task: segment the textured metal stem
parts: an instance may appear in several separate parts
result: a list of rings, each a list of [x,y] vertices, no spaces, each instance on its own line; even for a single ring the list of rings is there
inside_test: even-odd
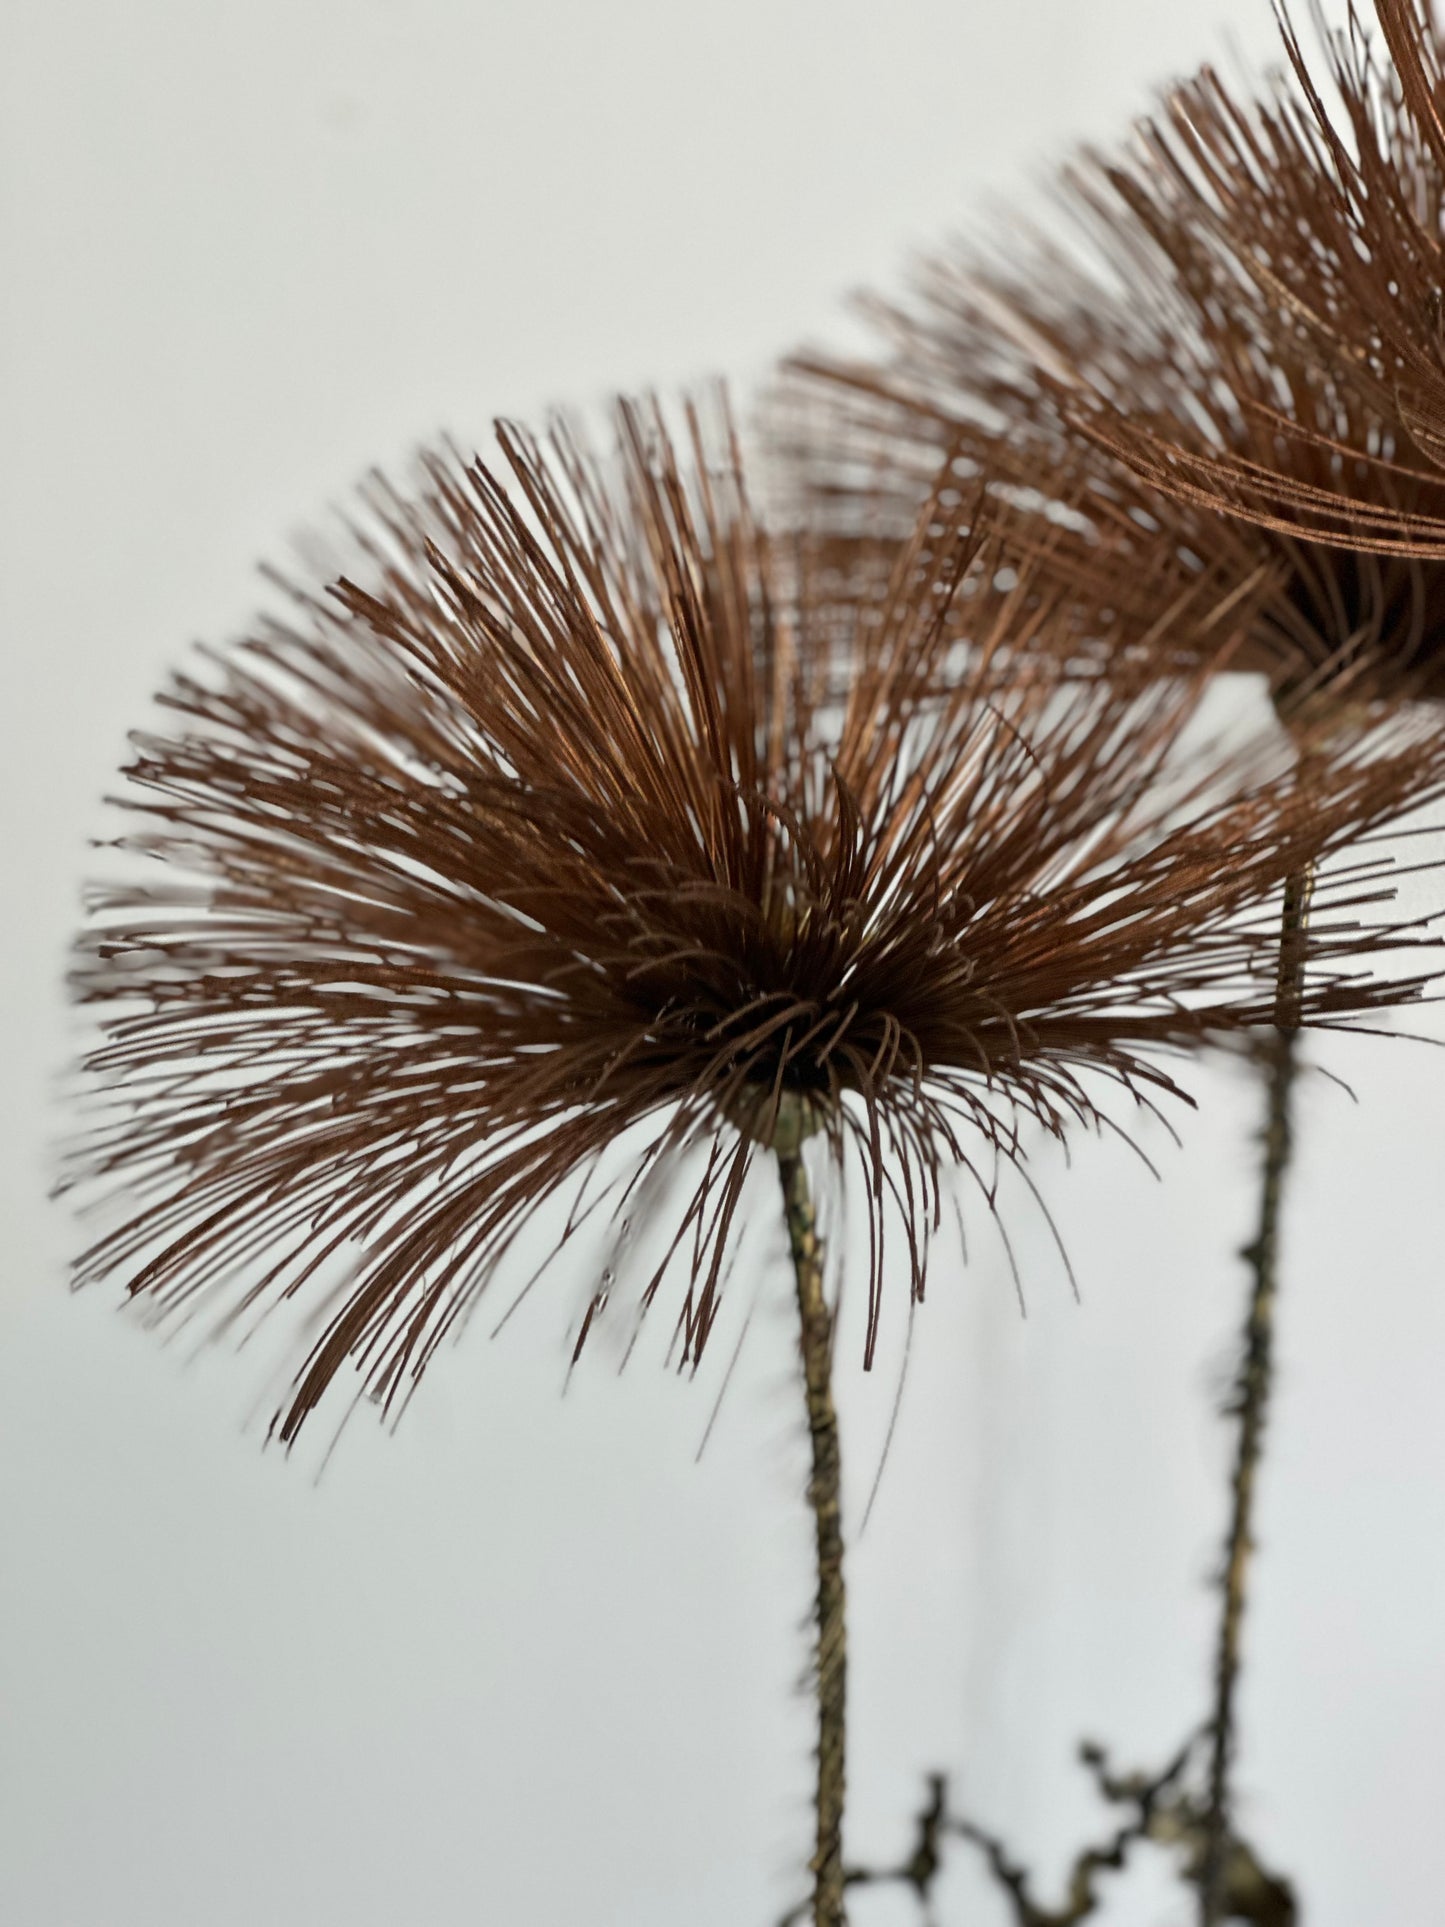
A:
[[[1273,1375],[1273,1344],[1282,1199],[1292,1145],[1291,1105],[1298,1064],[1298,1030],[1312,873],[1307,870],[1287,880],[1284,900],[1276,999],[1276,1030],[1270,1046],[1258,1224],[1254,1239],[1241,1253],[1250,1268],[1252,1282],[1230,1408],[1239,1428],[1231,1481],[1231,1513],[1224,1551],[1221,1616],[1216,1651],[1209,1785],[1203,1863],[1200,1871],[1201,1927],[1217,1927],[1223,1921],[1229,1857],[1233,1838],[1230,1779],[1236,1740],[1236,1701],[1249,1562],[1253,1547],[1254,1497]]]
[[[842,1842],[846,1746],[846,1636],[841,1509],[841,1458],[838,1424],[831,1389],[832,1318],[824,1296],[822,1254],[802,1155],[779,1152],[779,1161],[788,1236],[795,1275],[812,1465],[808,1494],[815,1521],[817,1576],[816,1613],[816,1688],[818,1719],[816,1806],[816,1848],[810,1867],[814,1880],[812,1919],[815,1927],[839,1927],[844,1920]]]

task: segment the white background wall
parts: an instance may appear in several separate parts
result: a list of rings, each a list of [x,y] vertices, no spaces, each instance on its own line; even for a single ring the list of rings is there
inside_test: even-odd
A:
[[[393,1440],[358,1425],[327,1472],[262,1451],[247,1409],[267,1380],[259,1359],[167,1349],[63,1278],[75,1230],[44,1194],[68,1032],[58,985],[101,795],[152,690],[192,637],[234,634],[256,601],[251,569],[379,462],[444,428],[476,440],[491,415],[724,371],[746,391],[783,347],[834,330],[845,289],[894,277],[907,249],[965,223],[987,189],[1015,192],[1077,136],[1119,131],[1153,83],[1220,51],[1226,26],[1259,53],[1273,44],[1266,0],[854,4],[259,0],[250,5],[11,1],[4,66],[4,894],[4,1248],[0,1327],[0,1918],[17,1927],[297,1927],[304,1923],[765,1927],[802,1888],[812,1716],[799,1694],[810,1584],[803,1460],[780,1241],[739,1373],[705,1457],[692,1459],[716,1386],[592,1365],[560,1400],[565,1285],[490,1346],[479,1321]],[[1182,1157],[1156,1133],[1163,1187],[1106,1146],[1039,1167],[1085,1287],[1079,1309],[1035,1220],[1019,1231],[1032,1316],[1021,1323],[997,1244],[935,1275],[878,1510],[853,1555],[854,1857],[901,1854],[923,1771],[941,1764],[1047,1874],[1101,1821],[1070,1759],[1087,1731],[1154,1765],[1202,1712],[1225,1438],[1209,1416],[1241,1295],[1256,1096],[1238,1068],[1204,1075]],[[1246,1817],[1264,1852],[1298,1879],[1312,1927],[1435,1927],[1445,1887],[1445,1425],[1438,1055],[1396,1044],[1328,1042],[1316,1057],[1356,1085],[1358,1108],[1319,1076],[1307,1083],[1244,1709]],[[842,1373],[854,1531],[891,1398],[896,1349],[873,1380]],[[1145,1865],[1107,1917],[1121,1927],[1189,1920],[1185,1895]],[[986,1927],[1007,1917],[958,1853],[942,1917]],[[858,1927],[913,1920],[898,1899],[859,1897]]]

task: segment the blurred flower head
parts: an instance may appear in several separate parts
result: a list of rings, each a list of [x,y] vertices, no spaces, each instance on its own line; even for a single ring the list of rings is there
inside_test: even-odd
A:
[[[1401,0],[1378,0],[1393,59],[1380,60],[1360,23],[1326,41],[1330,83],[1318,85],[1295,32],[1283,22],[1291,70],[1241,97],[1209,69],[1171,92],[1121,155],[1087,154],[1063,176],[1048,238],[1012,223],[992,250],[964,247],[924,263],[905,303],[870,305],[889,347],[875,364],[804,356],[781,413],[781,431],[806,495],[842,507],[859,487],[916,500],[943,458],[966,485],[983,475],[1012,500],[1069,508],[1075,537],[1052,548],[1058,569],[1086,580],[1085,603],[1119,605],[1146,631],[1161,578],[1271,579],[1237,666],[1266,670],[1285,709],[1328,688],[1333,698],[1445,698],[1445,573],[1445,486],[1445,377],[1439,303],[1445,276],[1445,95],[1436,30]]]
[[[111,1220],[79,1263],[82,1281],[115,1274],[157,1320],[205,1314],[223,1327],[290,1304],[307,1335],[275,1424],[288,1441],[339,1378],[397,1407],[530,1222],[556,1251],[600,1202],[616,1227],[671,1198],[661,1256],[637,1288],[640,1307],[676,1278],[681,1356],[695,1361],[713,1329],[751,1166],[771,1148],[811,1138],[810,1155],[860,1175],[869,1218],[869,1354],[881,1306],[884,1245],[900,1240],[916,1295],[955,1174],[993,1201],[997,1164],[1023,1156],[1022,1125],[1096,1124],[1110,1089],[1141,1101],[1175,1088],[1167,1056],[1271,1020],[1282,882],[1388,819],[1441,758],[1420,738],[1339,740],[1306,800],[1279,736],[1229,758],[1184,742],[1206,674],[1069,680],[1057,652],[1031,645],[1065,605],[1026,554],[1010,566],[957,491],[931,499],[902,546],[769,537],[752,512],[731,427],[691,412],[681,454],[655,406],[621,407],[615,460],[598,461],[564,428],[543,443],[499,429],[505,469],[437,455],[411,494],[371,485],[347,574],[173,680],[126,773],[120,880],[97,889],[72,981],[101,1030],[84,1072],[92,1118],[66,1176]],[[1301,1020],[1342,1023],[1414,994],[1419,983],[1371,980],[1369,960],[1392,933],[1375,863],[1355,857],[1317,892]],[[1236,594],[1229,610],[1181,610],[1226,650],[1249,617]],[[583,1337],[610,1295],[604,1269],[582,1322]],[[622,1145],[626,1180],[597,1179]]]

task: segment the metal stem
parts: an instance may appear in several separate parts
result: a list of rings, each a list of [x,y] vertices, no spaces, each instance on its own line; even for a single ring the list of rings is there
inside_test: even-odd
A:
[[[1298,1067],[1298,1038],[1312,872],[1307,870],[1289,878],[1285,887],[1276,998],[1276,1027],[1269,1054],[1259,1213],[1255,1238],[1241,1253],[1250,1268],[1252,1282],[1229,1413],[1238,1420],[1238,1437],[1231,1479],[1231,1514],[1225,1544],[1221,1589],[1223,1598],[1216,1653],[1209,1784],[1203,1861],[1200,1869],[1201,1927],[1218,1927],[1224,1916],[1233,1833],[1230,1778],[1236,1743],[1236,1702],[1249,1561],[1252,1552],[1255,1490],[1273,1374],[1273,1346],[1283,1188],[1292,1148],[1291,1104]]]
[[[822,1256],[805,1168],[799,1152],[778,1153],[788,1237],[795,1275],[812,1465],[808,1494],[815,1521],[817,1573],[816,1616],[816,1686],[818,1717],[816,1808],[816,1849],[810,1866],[814,1879],[812,1914],[814,1927],[840,1927],[844,1920],[842,1838],[845,1786],[846,1708],[846,1636],[841,1513],[841,1457],[838,1424],[831,1389],[832,1318],[824,1296]]]

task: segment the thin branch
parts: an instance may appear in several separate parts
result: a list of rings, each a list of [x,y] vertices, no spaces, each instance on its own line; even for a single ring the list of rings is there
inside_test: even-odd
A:
[[[1133,1775],[1123,1780],[1110,1776],[1103,1748],[1085,1742],[1079,1754],[1093,1772],[1103,1795],[1114,1804],[1133,1806],[1134,1813],[1105,1844],[1080,1850],[1071,1869],[1064,1905],[1058,1909],[1044,1909],[1032,1897],[1027,1870],[1011,1861],[1002,1840],[963,1817],[947,1819],[946,1829],[978,1846],[985,1855],[995,1880],[1011,1897],[1018,1927],[1073,1927],[1093,1914],[1100,1902],[1096,1884],[1098,1874],[1125,1868],[1132,1845],[1158,1837],[1159,1818],[1169,1810],[1164,1800],[1185,1773],[1195,1744],[1192,1737],[1158,1775]]]
[[[1202,1888],[1208,1808],[1205,1788],[1192,1789],[1189,1781],[1211,1727],[1198,1728],[1159,1773],[1116,1773],[1103,1746],[1085,1741],[1079,1755],[1106,1803],[1127,1810],[1128,1816],[1102,1843],[1082,1848],[1074,1857],[1061,1906],[1050,1910],[1036,1899],[1030,1869],[1014,1860],[1005,1841],[951,1808],[947,1778],[937,1773],[927,1776],[928,1799],[915,1820],[915,1845],[906,1860],[886,1867],[849,1867],[843,1875],[844,1888],[880,1884],[905,1885],[917,1899],[924,1927],[935,1924],[934,1884],[942,1868],[942,1848],[949,1835],[978,1847],[996,1886],[1009,1898],[1015,1927],[1077,1927],[1103,1907],[1098,1876],[1126,1869],[1136,1846],[1146,1843],[1178,1857],[1180,1878],[1189,1887]],[[1225,1919],[1262,1927],[1297,1927],[1298,1909],[1291,1884],[1265,1867],[1247,1841],[1231,1833],[1223,1844],[1221,1896]],[[805,1902],[785,1914],[778,1927],[796,1927],[809,1913]]]

